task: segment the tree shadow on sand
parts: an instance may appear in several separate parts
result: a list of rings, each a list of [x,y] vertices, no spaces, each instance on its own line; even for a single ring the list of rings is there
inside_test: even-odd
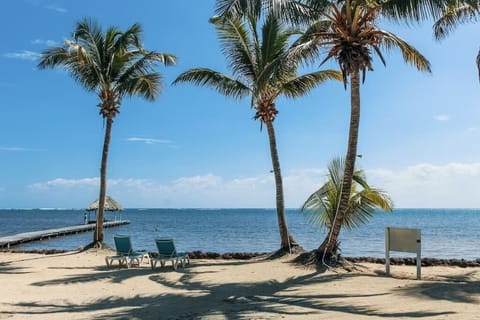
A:
[[[3,274],[26,274],[31,272],[25,270],[28,268],[12,266],[10,262],[3,262],[1,263],[0,264],[0,275]],[[22,271],[23,270],[24,270],[26,271]]]
[[[15,314],[26,316],[41,314],[76,313],[88,318],[88,313],[95,313],[94,319],[113,319],[199,319],[213,317],[224,319],[249,319],[257,316],[273,318],[308,315],[325,316],[324,312],[336,312],[349,315],[353,318],[360,316],[372,316],[386,318],[417,318],[437,316],[452,313],[448,312],[415,311],[411,312],[384,312],[365,303],[358,305],[349,304],[349,298],[359,298],[366,301],[370,297],[388,294],[384,293],[370,294],[366,291],[361,294],[324,294],[311,291],[300,291],[299,287],[345,280],[357,275],[341,274],[323,274],[316,272],[301,276],[289,278],[281,282],[273,280],[248,283],[212,283],[201,280],[202,275],[215,273],[220,271],[208,270],[208,264],[200,264],[181,271],[177,281],[169,280],[164,272],[156,271],[152,274],[150,268],[143,268],[124,270],[105,270],[94,275],[90,272],[73,276],[32,284],[36,286],[44,286],[76,282],[95,281],[99,279],[109,279],[114,282],[121,282],[128,278],[143,276],[158,284],[160,294],[143,296],[123,297],[113,296],[93,301],[87,305],[72,303],[49,304],[38,302],[18,302],[14,304]],[[244,264],[249,262],[233,262],[230,264]]]
[[[52,256],[42,254],[42,255],[32,257],[31,255],[26,255],[24,259],[17,259],[9,261],[9,260],[4,261],[0,262],[0,274],[24,274],[31,273],[31,271],[25,271],[30,268],[25,267],[13,266],[19,262],[32,262],[32,264],[39,260],[48,259],[52,258],[50,257]],[[63,253],[59,255],[70,255],[79,253],[77,252],[69,252],[67,253]],[[5,255],[4,257],[1,258],[5,258]]]
[[[444,281],[428,282],[424,282],[404,288],[400,288],[395,292],[408,296],[413,296],[421,298],[429,298],[433,300],[443,300],[460,303],[478,303],[480,299],[480,281],[476,272],[470,272],[460,276],[444,276]]]

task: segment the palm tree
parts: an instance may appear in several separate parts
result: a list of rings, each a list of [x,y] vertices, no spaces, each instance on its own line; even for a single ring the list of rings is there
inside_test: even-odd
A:
[[[329,79],[341,79],[340,73],[332,70],[320,71],[297,76],[297,67],[300,62],[300,58],[292,59],[289,55],[289,41],[296,31],[285,28],[276,17],[272,14],[266,16],[260,32],[257,27],[259,15],[248,14],[243,18],[238,17],[216,18],[210,20],[216,27],[223,52],[229,63],[234,76],[229,76],[207,68],[191,69],[179,75],[173,83],[188,82],[201,86],[208,86],[213,88],[223,95],[237,99],[251,96],[251,105],[256,111],[254,118],[267,128],[268,136],[276,189],[276,207],[281,243],[281,250],[290,250],[297,245],[288,230],[285,217],[283,187],[278,152],[273,123],[278,113],[276,106],[276,100],[281,94],[291,99],[304,95],[319,84]]]
[[[74,79],[88,91],[97,93],[100,101],[98,105],[101,114],[106,123],[100,174],[100,181],[99,204],[97,215],[96,226],[92,245],[102,246],[103,236],[104,204],[105,206],[107,163],[111,131],[114,118],[118,114],[122,100],[125,96],[129,97],[137,95],[152,102],[162,90],[162,78],[160,73],[154,71],[154,66],[158,63],[162,63],[166,66],[175,65],[176,57],[170,54],[147,51],[142,45],[142,27],[136,23],[125,31],[110,26],[104,33],[101,28],[95,21],[85,18],[77,23],[71,39],[65,40],[63,46],[49,48],[42,52],[38,67],[42,69],[60,67],[64,68]]]
[[[329,163],[328,170],[328,179],[318,190],[311,194],[302,206],[301,211],[305,212],[311,224],[327,228],[329,234],[335,222],[336,209],[339,204],[339,195],[341,191],[345,166],[345,162],[343,158],[336,158]],[[393,207],[393,203],[390,197],[382,190],[371,187],[367,182],[363,170],[354,170],[353,180],[343,226],[348,229],[352,229],[368,222],[375,212],[375,209],[380,209],[391,212]],[[337,250],[339,246],[338,240],[335,246]]]
[[[437,40],[440,40],[445,38],[457,27],[461,24],[478,21],[480,17],[480,2],[477,0],[464,0],[462,1],[453,1],[444,7],[443,14],[434,24],[434,35]],[[479,51],[476,58],[476,63],[480,79],[480,51]]]
[[[385,60],[382,53],[382,49],[386,50],[397,49],[401,51],[404,61],[411,64],[421,71],[431,72],[430,65],[427,59],[420,54],[417,50],[402,39],[392,33],[378,28],[376,24],[383,8],[377,5],[365,5],[354,0],[346,0],[343,5],[331,4],[328,9],[322,13],[322,18],[309,28],[310,38],[309,42],[315,42],[327,51],[327,55],[322,63],[334,58],[338,63],[342,72],[345,84],[350,83],[350,99],[351,111],[348,144],[342,186],[339,196],[339,202],[335,221],[329,234],[319,248],[319,252],[323,252],[323,258],[336,257],[336,243],[347,214],[357,152],[357,147],[360,118],[360,74],[365,81],[366,71],[373,71],[372,65],[373,55],[375,52],[385,66]]]

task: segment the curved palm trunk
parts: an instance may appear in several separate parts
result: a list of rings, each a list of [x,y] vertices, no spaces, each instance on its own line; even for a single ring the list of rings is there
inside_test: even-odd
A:
[[[93,244],[101,247],[103,240],[103,231],[104,213],[104,209],[106,194],[106,180],[107,164],[109,148],[111,132],[113,122],[112,118],[107,117],[105,133],[101,164],[100,183],[99,203],[96,220],[96,226],[94,236]]]
[[[352,73],[350,77],[351,87],[351,110],[349,134],[347,153],[345,161],[345,166],[339,204],[333,226],[319,249],[321,253],[325,252],[325,256],[329,257],[337,255],[337,243],[341,228],[343,224],[348,205],[357,154],[357,147],[360,118],[360,77],[358,69],[356,72]]]
[[[479,80],[480,78],[480,49],[479,51],[476,58],[476,62],[479,76]]]
[[[269,140],[273,171],[274,172],[276,191],[276,206],[278,223],[281,241],[281,250],[290,251],[292,246],[298,246],[298,245],[288,231],[285,215],[284,203],[283,186],[278,153],[276,142],[274,127],[273,126],[273,122],[269,121],[264,124],[266,124]]]

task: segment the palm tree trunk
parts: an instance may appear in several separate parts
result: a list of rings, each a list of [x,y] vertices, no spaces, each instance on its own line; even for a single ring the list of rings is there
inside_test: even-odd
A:
[[[283,185],[280,167],[278,152],[276,142],[274,127],[273,126],[273,122],[269,121],[264,124],[266,124],[269,140],[273,171],[274,172],[276,191],[276,206],[278,223],[281,241],[281,250],[287,251],[291,251],[291,246],[298,246],[298,245],[291,236],[288,231],[285,214],[284,203]]]
[[[479,76],[479,80],[480,78],[480,49],[479,51],[476,58],[476,62]]]
[[[106,182],[107,164],[109,148],[111,132],[113,122],[113,118],[107,117],[105,133],[101,164],[100,181],[99,203],[98,208],[97,214],[96,225],[94,236],[94,245],[101,246],[103,241],[103,231],[104,213],[104,209],[106,194]]]
[[[360,117],[360,75],[358,70],[350,75],[351,91],[351,110],[349,134],[347,153],[345,161],[345,166],[343,180],[340,195],[340,199],[335,219],[331,230],[322,244],[319,249],[324,251],[326,256],[335,256],[337,253],[337,243],[341,228],[343,224],[346,212],[348,208],[348,204],[351,192],[351,188],[357,154],[357,147]]]

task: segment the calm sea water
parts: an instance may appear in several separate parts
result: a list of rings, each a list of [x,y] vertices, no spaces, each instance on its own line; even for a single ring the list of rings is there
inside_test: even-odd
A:
[[[105,241],[113,247],[113,234],[131,234],[134,249],[155,251],[154,239],[160,237],[174,237],[179,250],[184,251],[198,250],[216,252],[269,252],[278,249],[279,241],[275,209],[127,209],[122,212],[122,218],[130,220],[130,224],[105,230]],[[347,256],[361,256],[384,257],[384,230],[386,226],[395,227],[420,228],[422,233],[422,257],[475,259],[480,257],[480,210],[460,209],[398,209],[391,213],[378,212],[369,223],[354,230],[342,230],[341,237],[342,255]],[[25,232],[82,224],[84,217],[84,210],[0,210],[0,237]],[[291,232],[296,240],[306,249],[315,249],[325,237],[325,231],[309,225],[304,215],[297,210],[287,210],[287,221]],[[63,249],[72,250],[88,244],[93,238],[92,232],[31,243],[14,247],[19,250],[42,249]],[[107,219],[114,219],[114,213],[107,213]],[[398,254],[405,257],[410,254]]]

